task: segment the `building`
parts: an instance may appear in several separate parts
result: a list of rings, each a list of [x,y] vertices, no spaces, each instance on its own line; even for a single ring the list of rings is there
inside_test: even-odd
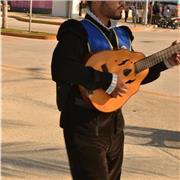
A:
[[[75,18],[79,16],[79,6],[80,0],[60,0],[24,0],[26,1],[20,0],[10,0],[8,2],[10,6],[12,11],[16,11],[29,12],[30,2],[31,1],[32,1],[32,5],[33,9],[32,9],[34,13],[47,13],[52,15],[53,16],[59,16],[64,17]],[[144,0],[143,1],[137,0],[125,0],[123,1],[127,3],[127,5],[131,6],[132,4],[136,4],[137,9],[139,16],[140,18],[141,16],[141,22],[144,22],[145,16],[145,11],[146,5],[145,7],[146,1]],[[170,6],[173,12],[174,16],[180,16],[180,0],[174,0],[168,1],[160,0],[159,3]],[[154,3],[156,1],[154,0],[148,0],[149,4],[150,2]],[[124,18],[124,14],[123,12],[123,16]]]
[[[45,13],[52,14],[52,16],[57,16],[70,17],[74,17],[78,16],[79,12],[79,0],[66,1],[48,0],[47,1],[43,0],[32,0],[32,11],[35,13]],[[22,1],[24,0],[18,1],[20,0],[9,0],[8,3],[10,6],[11,11],[29,12],[30,4],[30,0],[26,1],[28,0]]]

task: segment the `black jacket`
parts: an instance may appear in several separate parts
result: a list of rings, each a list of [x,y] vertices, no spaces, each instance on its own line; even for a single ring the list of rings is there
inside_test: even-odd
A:
[[[110,85],[112,76],[110,73],[102,72],[97,71],[92,68],[83,66],[84,59],[87,59],[89,54],[87,44],[87,34],[84,28],[80,22],[76,20],[68,20],[60,26],[57,36],[58,43],[54,51],[52,61],[52,79],[56,82],[64,82],[76,85],[82,85],[88,89],[93,90],[99,88],[107,89]],[[153,81],[159,77],[161,71],[167,69],[163,62],[150,69],[148,76],[144,79],[143,84]],[[115,49],[116,45],[115,37],[110,34],[107,29],[106,29],[95,21],[95,22],[105,33],[112,43]],[[131,40],[133,40],[133,36],[128,27],[127,29],[131,37]],[[90,16],[85,16],[93,21],[94,21]]]
[[[58,31],[57,38],[58,42],[53,54],[51,69],[52,71],[52,78],[57,84],[57,103],[61,104],[66,105],[67,99],[73,104],[73,98],[77,97],[81,98],[77,85],[81,85],[90,90],[95,90],[93,89],[101,88],[105,90],[108,88],[111,83],[112,78],[112,74],[107,72],[101,72],[94,69],[90,67],[85,67],[84,64],[90,55],[88,51],[87,43],[88,39],[87,34],[84,28],[80,22],[76,20],[71,19],[63,23],[60,27]],[[143,80],[142,84],[150,82],[158,78],[161,71],[167,69],[163,62],[150,69],[148,76]],[[87,18],[95,23],[104,32],[111,42],[115,50],[117,48],[117,44],[116,39],[114,34],[99,24],[93,19],[90,16],[86,15],[86,19]],[[131,31],[128,27],[124,27],[130,35],[131,41],[134,39],[133,35]],[[62,110],[61,106],[59,109]]]

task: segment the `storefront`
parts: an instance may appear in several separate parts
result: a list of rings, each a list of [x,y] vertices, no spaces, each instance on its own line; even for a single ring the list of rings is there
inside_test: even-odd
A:
[[[33,13],[41,13],[52,14],[52,16],[72,17],[74,18],[78,16],[79,12],[79,0],[66,1],[48,0],[47,1],[43,0],[38,0],[40,1],[35,0],[31,0],[32,2],[32,8]],[[10,0],[8,3],[10,7],[11,11],[22,12],[29,12],[30,4],[30,0],[29,1]]]

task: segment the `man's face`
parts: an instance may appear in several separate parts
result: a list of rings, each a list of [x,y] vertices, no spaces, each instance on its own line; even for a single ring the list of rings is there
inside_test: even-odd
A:
[[[122,1],[100,1],[100,11],[102,15],[112,19],[118,20],[121,19],[122,13],[122,11],[124,7],[124,2]]]

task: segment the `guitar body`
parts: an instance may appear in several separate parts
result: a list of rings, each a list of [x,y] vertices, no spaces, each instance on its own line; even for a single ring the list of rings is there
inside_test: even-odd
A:
[[[136,52],[131,52],[125,49],[120,50],[108,51],[104,51],[97,53],[90,57],[86,64],[86,66],[90,66],[99,71],[104,71],[112,73],[121,74],[119,75],[123,78],[122,79],[126,84],[128,88],[128,90],[126,94],[122,94],[122,96],[118,96],[114,98],[107,94],[104,90],[100,89],[99,89],[92,91],[88,91],[84,88],[80,86],[80,89],[83,99],[91,103],[94,107],[100,111],[105,112],[112,112],[122,107],[127,100],[138,91],[140,85],[143,80],[147,75],[149,70],[147,69],[142,71],[136,74],[135,63],[139,61],[145,57],[144,54]]]

